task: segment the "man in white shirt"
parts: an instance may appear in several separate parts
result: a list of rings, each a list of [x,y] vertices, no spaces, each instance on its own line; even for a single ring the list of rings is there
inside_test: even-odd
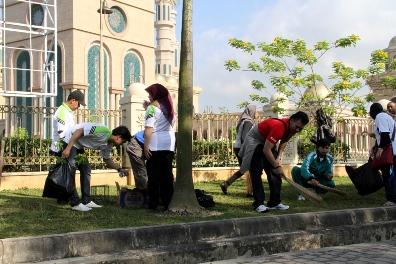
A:
[[[53,155],[60,157],[64,142],[63,140],[68,132],[76,125],[74,117],[74,113],[81,105],[85,107],[85,98],[83,93],[78,90],[73,90],[69,95],[66,102],[59,106],[52,119],[53,128],[52,135],[52,142],[50,152]],[[80,163],[76,165],[80,173],[80,182],[82,198],[82,204],[94,207],[100,207],[91,200],[90,193],[90,188],[91,168],[89,164]],[[58,203],[67,203],[67,197],[58,197]],[[84,155],[84,150],[80,149],[77,154]]]

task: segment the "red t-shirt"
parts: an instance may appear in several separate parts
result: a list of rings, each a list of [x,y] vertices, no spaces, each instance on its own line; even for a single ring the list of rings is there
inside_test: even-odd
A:
[[[258,130],[262,137],[266,140],[267,140],[273,144],[275,144],[280,140],[285,137],[286,137],[288,131],[289,125],[289,118],[285,118],[279,119],[270,118],[260,122],[258,125]]]

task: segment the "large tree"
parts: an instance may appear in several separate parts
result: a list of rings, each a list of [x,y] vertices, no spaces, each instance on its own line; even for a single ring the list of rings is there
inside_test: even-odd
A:
[[[337,110],[350,108],[356,116],[366,115],[366,104],[374,99],[373,94],[369,92],[363,93],[362,89],[366,84],[366,80],[371,76],[384,72],[387,59],[387,54],[382,51],[374,51],[371,55],[371,65],[366,69],[355,69],[340,61],[332,62],[332,73],[324,79],[318,72],[318,67],[323,67],[320,61],[329,50],[343,48],[354,47],[360,39],[358,35],[351,35],[331,42],[320,41],[309,47],[305,41],[300,39],[294,40],[277,37],[270,43],[263,42],[256,45],[250,42],[233,38],[228,41],[232,47],[243,51],[253,57],[252,61],[242,68],[234,58],[226,61],[225,66],[227,70],[243,70],[262,73],[259,79],[252,80],[251,84],[254,89],[261,92],[250,94],[250,100],[268,104],[271,93],[267,88],[268,83],[277,92],[281,93],[300,108],[305,109],[313,114],[316,109],[325,106],[325,111],[333,116],[337,116]],[[321,97],[316,94],[316,87],[326,82],[330,92],[326,97]],[[285,98],[281,96],[278,100],[278,106],[273,107],[274,112],[280,112],[284,111],[281,106]],[[245,106],[248,102],[243,102],[240,106]],[[325,105],[324,101],[333,102]]]
[[[193,56],[192,33],[192,0],[183,0],[182,25],[179,80],[178,107],[178,122],[177,145],[177,158],[176,179],[174,193],[169,208],[170,211],[178,213],[192,213],[201,210],[196,198],[194,188],[192,176],[192,126],[193,104]]]

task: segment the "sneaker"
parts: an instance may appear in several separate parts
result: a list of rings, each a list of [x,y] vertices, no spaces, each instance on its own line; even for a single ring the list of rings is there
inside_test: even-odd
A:
[[[101,208],[102,206],[95,203],[96,202],[91,201],[88,203],[84,205],[90,208]]]
[[[225,181],[221,183],[220,186],[223,193],[224,194],[226,195],[227,193],[227,184]]]
[[[274,210],[288,210],[289,208],[289,206],[287,205],[285,205],[281,203],[279,203],[279,204],[273,207],[269,207],[269,209]]]
[[[259,206],[255,209],[257,211],[255,212],[264,213],[270,211],[267,209],[269,208],[264,205],[261,205]]]
[[[383,206],[396,206],[396,203],[395,203],[391,201],[388,201],[384,203]]]
[[[306,200],[304,196],[300,194],[299,193],[298,200],[299,201],[305,201]]]
[[[87,212],[85,211],[89,211],[93,208],[88,207],[81,203],[77,205],[72,207],[72,210],[80,211]]]

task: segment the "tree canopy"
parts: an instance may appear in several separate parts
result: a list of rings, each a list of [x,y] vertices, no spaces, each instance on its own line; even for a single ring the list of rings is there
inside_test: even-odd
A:
[[[277,98],[278,104],[273,107],[273,111],[280,113],[285,110],[280,105],[286,97],[298,107],[312,112],[320,107],[324,107],[326,112],[334,116],[336,109],[350,108],[355,116],[361,116],[366,115],[366,104],[375,98],[371,91],[362,93],[368,79],[373,76],[384,73],[390,67],[395,67],[395,62],[389,64],[388,54],[380,49],[372,52],[369,66],[365,69],[355,69],[341,61],[332,62],[331,74],[325,78],[318,73],[318,64],[330,50],[355,47],[360,39],[358,35],[351,35],[331,42],[327,41],[319,41],[309,47],[304,40],[299,39],[295,40],[280,37],[276,37],[271,43],[262,42],[257,44],[234,38],[229,39],[229,45],[246,53],[252,60],[243,67],[234,59],[226,60],[225,67],[228,71],[241,70],[262,73],[264,79],[255,79],[251,81],[251,86],[256,92],[250,94],[250,100],[264,104],[268,103],[271,94],[266,85],[270,84],[276,92],[285,96]],[[395,77],[384,76],[381,80],[382,85],[396,87]],[[316,93],[316,88],[325,83],[330,92],[322,98]],[[245,107],[249,102],[241,102],[240,107]]]

